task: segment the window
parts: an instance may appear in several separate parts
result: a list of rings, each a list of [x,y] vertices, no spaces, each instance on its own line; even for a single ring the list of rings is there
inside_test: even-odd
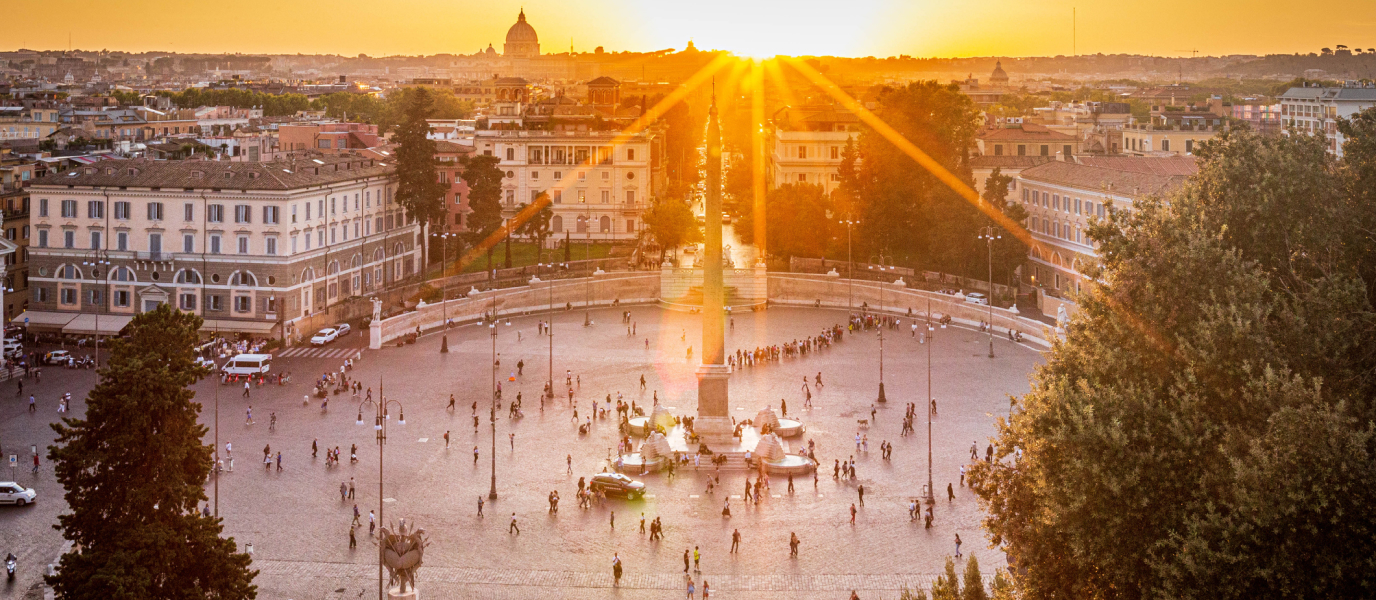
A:
[[[633,148],[628,148],[627,151],[627,160],[635,160],[635,149]]]
[[[1017,156],[1026,156],[1026,146],[1021,144],[1017,146]]]
[[[105,216],[105,203],[102,201],[97,201],[93,200],[88,202],[88,218],[95,219],[103,219]]]
[[[48,199],[44,198],[39,200],[39,217],[49,217]]]
[[[507,148],[506,151],[506,161],[515,161],[515,152],[513,148]]]
[[[556,233],[563,232],[563,218],[559,215],[554,215],[551,220],[551,230]]]
[[[265,239],[265,253],[268,255],[277,255],[277,238],[273,237],[269,237]]]
[[[215,254],[221,254],[221,236],[218,234],[214,234],[209,237],[210,243],[210,253]]]
[[[1049,156],[1049,145],[1040,145],[1040,156]]]
[[[635,204],[636,198],[636,192],[633,190],[629,190],[625,192],[626,194],[626,203],[631,205]]]
[[[86,295],[86,303],[89,305],[99,306],[102,302],[103,299],[99,289],[90,289]]]
[[[112,292],[112,297],[114,306],[119,307],[128,307],[130,304],[130,292],[126,290],[117,290]]]
[[[61,203],[61,217],[66,218],[77,218],[77,202],[74,200],[63,200]]]
[[[249,254],[249,240],[248,236],[239,236],[237,239],[237,250],[239,254]]]
[[[207,309],[214,311],[222,311],[222,297],[217,295],[211,295],[206,298]]]
[[[61,304],[77,304],[77,290],[70,288],[63,288],[61,291]]]
[[[332,144],[330,139],[322,139],[318,141],[318,148],[323,149],[330,149]]]
[[[325,230],[322,228],[317,231],[318,244],[317,245],[321,246],[325,246]]]
[[[582,204],[586,203],[586,190],[577,190],[578,203]]]
[[[38,246],[44,248],[48,246],[48,231],[45,229],[39,229],[38,232]]]
[[[324,199],[319,199],[317,207],[317,212],[320,218],[322,218],[325,216],[324,205]]]
[[[224,220],[224,206],[220,204],[212,204],[208,206],[208,221],[212,223],[222,223]]]
[[[279,224],[279,207],[275,206],[263,206],[263,223],[266,225],[275,225]]]
[[[1170,146],[1169,139],[1163,139],[1161,145],[1162,151],[1170,151]]]
[[[999,145],[994,145],[994,156],[1003,156],[1003,147],[1000,143]]]
[[[251,206],[247,205],[235,205],[235,223],[246,224],[251,222]]]
[[[1062,153],[1064,158],[1068,160],[1072,156],[1073,152],[1073,145],[1064,145]]]
[[[515,190],[507,190],[505,195],[506,199],[506,203],[509,207],[514,204],[515,194]]]
[[[626,229],[627,233],[633,233],[635,230],[635,220],[629,218],[626,222]]]
[[[149,220],[159,221],[164,219],[164,215],[163,204],[160,202],[149,202],[147,205],[147,215]]]
[[[297,205],[293,204],[291,207],[291,223],[297,223]]]
[[[1185,153],[1192,153],[1193,149],[1194,140],[1187,139],[1185,142]]]
[[[562,172],[560,171],[555,171],[553,177],[555,181],[560,181],[562,178]]]
[[[308,201],[305,204],[305,219],[310,221],[311,217],[311,205]]]
[[[64,239],[64,243],[63,247],[69,249],[75,247],[74,241],[75,231],[64,231],[63,234]]]
[[[90,248],[94,250],[101,249],[101,231],[90,231]]]
[[[839,173],[831,173],[830,176],[830,180],[833,182],[838,182],[840,181],[840,177]]]
[[[601,190],[601,203],[605,204],[610,202],[610,190]]]
[[[337,199],[333,197],[329,198],[330,206],[330,215],[337,215]]]
[[[557,190],[557,189],[553,191],[553,204],[562,204],[562,190]]]
[[[35,300],[38,302],[47,302],[49,298],[49,288],[39,287],[35,289]]]
[[[806,174],[802,173],[798,173],[798,180],[801,184],[806,182]]]
[[[830,149],[830,158],[834,160],[839,160],[840,148],[833,145]]]
[[[196,310],[196,295],[191,293],[184,293],[179,296],[180,300],[179,305],[180,309],[186,311],[192,311]]]
[[[802,146],[800,145],[797,149],[797,158],[802,159],[806,159],[807,157],[806,146]]]
[[[186,203],[184,206],[184,221],[189,222],[194,222],[194,204],[190,203]]]

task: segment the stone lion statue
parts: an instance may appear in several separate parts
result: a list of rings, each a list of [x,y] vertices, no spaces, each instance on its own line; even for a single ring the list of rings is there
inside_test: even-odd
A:
[[[413,528],[403,519],[395,529],[388,526],[381,527],[379,537],[382,547],[382,560],[389,573],[389,587],[396,585],[400,587],[399,591],[404,594],[408,591],[408,585],[414,589],[416,571],[422,564],[423,551],[428,544],[424,529]]]

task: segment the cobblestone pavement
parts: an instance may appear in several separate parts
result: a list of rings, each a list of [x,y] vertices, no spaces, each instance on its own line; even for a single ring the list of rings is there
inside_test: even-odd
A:
[[[440,335],[428,334],[414,345],[365,352],[352,376],[403,404],[407,424],[389,423],[382,508],[387,521],[406,516],[428,531],[432,544],[421,572],[426,598],[609,598],[611,557],[618,552],[627,572],[616,597],[657,599],[683,587],[682,552],[697,545],[702,553],[702,574],[724,598],[845,598],[853,587],[864,597],[896,597],[902,585],[926,587],[962,535],[964,556],[977,555],[986,573],[1004,561],[979,530],[980,511],[974,496],[955,484],[955,501],[946,500],[946,483],[956,484],[973,440],[982,454],[997,416],[1007,416],[1009,394],[1023,394],[1040,353],[995,337],[997,359],[988,359],[986,335],[956,326],[939,330],[933,347],[932,388],[940,412],[933,425],[934,481],[939,494],[933,529],[908,519],[907,506],[926,480],[926,435],[898,436],[905,402],[920,402],[926,386],[927,348],[911,337],[907,322],[885,335],[886,404],[876,405],[878,340],[874,332],[856,334],[830,349],[738,371],[731,379],[732,415],[741,420],[784,398],[809,429],[794,445],[814,439],[824,469],[816,482],[798,477],[793,495],[777,476],[763,502],[747,507],[740,498],[746,474],[726,472],[716,493],[706,494],[706,473],[646,476],[647,499],[578,509],[573,499],[577,478],[599,472],[616,449],[614,420],[595,421],[590,435],[579,436],[565,395],[542,410],[537,396],[549,372],[548,337],[538,335],[535,314],[496,328],[504,398],[524,394],[524,419],[509,420],[505,404],[497,412],[497,499],[476,512],[490,485],[493,438],[486,418],[493,376],[489,328],[470,325],[448,331],[450,354],[439,354]],[[378,450],[372,427],[355,425],[359,404],[345,395],[332,396],[327,411],[307,396],[311,379],[338,367],[342,359],[310,354],[277,359],[273,369],[294,372],[292,384],[254,389],[246,400],[241,389],[205,381],[196,387],[208,427],[218,387],[220,445],[234,443],[235,471],[221,476],[219,509],[228,534],[253,547],[261,598],[352,598],[376,592],[376,546],[367,531],[368,510],[378,510]],[[694,365],[686,359],[688,346],[700,357],[698,318],[650,307],[630,307],[637,334],[629,337],[616,309],[593,310],[594,326],[585,328],[580,310],[557,313],[554,331],[554,373],[561,393],[566,368],[581,380],[574,393],[580,421],[586,419],[592,402],[620,392],[648,409],[654,394],[675,414],[696,414]],[[62,539],[50,527],[63,505],[46,460],[40,475],[18,472],[15,479],[40,491],[38,506],[0,510],[0,548],[17,547],[23,569],[20,584],[36,581],[38,568],[57,555]],[[83,398],[94,372],[49,370],[39,390],[40,410],[32,415],[20,400],[0,400],[0,437],[6,452],[22,444],[21,465],[30,443],[50,444],[56,397],[64,390]],[[843,311],[778,308],[736,316],[727,337],[727,351],[794,340],[846,319]],[[832,480],[831,462],[855,455],[858,481]],[[868,418],[873,404],[876,419],[868,430],[869,453],[855,451],[856,419]],[[801,380],[820,371],[826,386],[814,389],[813,410],[803,410]],[[639,531],[640,513],[665,525],[665,540],[651,543]],[[357,550],[348,549],[348,531],[355,500],[364,517]],[[262,469],[263,445],[283,453],[283,471]],[[344,465],[325,468],[324,448],[341,447]],[[848,509],[864,484],[866,503],[850,526]],[[354,478],[357,499],[340,501],[339,485]],[[799,557],[788,557],[789,532],[803,540]],[[878,444],[885,439],[895,445],[892,461],[881,460]],[[550,490],[564,497],[557,515],[547,512]],[[731,530],[742,533],[740,554],[729,554]],[[719,515],[726,493],[733,494],[731,518]],[[512,511],[516,513],[521,534],[507,533]],[[348,464],[350,444],[358,444],[358,463]],[[472,405],[476,400],[481,423],[474,431]],[[312,439],[320,444],[320,457],[311,458]],[[275,431],[268,431],[271,412],[279,418]],[[249,403],[256,423],[244,424]],[[567,474],[566,455],[573,458],[573,475]],[[452,392],[457,409],[445,409]],[[522,359],[524,375],[513,375]]]

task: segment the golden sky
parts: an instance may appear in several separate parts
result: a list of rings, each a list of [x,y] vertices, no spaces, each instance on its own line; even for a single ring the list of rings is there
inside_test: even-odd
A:
[[[1072,8],[1078,7],[1078,53],[1132,53],[1179,56],[1198,50],[1201,55],[1313,52],[1324,46],[1376,47],[1376,0],[1331,0],[1312,12],[1286,0],[1226,0],[1210,2],[1175,0],[1123,0],[1093,3],[1070,0],[481,0],[241,0],[213,2],[198,0],[111,0],[101,3],[57,3],[33,0],[4,0],[0,13],[6,23],[0,48],[66,49],[70,33],[74,48],[193,52],[389,54],[472,53],[492,43],[500,52],[505,33],[523,5],[545,52],[575,50],[651,50],[684,47],[691,38],[700,49],[724,49],[751,55],[791,54],[957,56],[1072,54]]]

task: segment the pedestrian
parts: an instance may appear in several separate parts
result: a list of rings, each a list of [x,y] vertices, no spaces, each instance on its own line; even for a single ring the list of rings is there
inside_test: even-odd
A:
[[[246,380],[244,384],[243,393],[242,397],[246,398],[250,398],[250,383]]]
[[[986,451],[986,462],[991,464],[992,460],[993,449],[992,443],[987,446]]]
[[[356,527],[361,525],[360,518],[361,518],[361,514],[357,504],[355,503],[353,506],[353,517],[351,526]]]
[[[571,458],[571,454],[566,456],[567,474],[572,475],[572,468],[571,464],[572,460]]]
[[[514,433],[509,433],[509,439],[511,450],[514,451]]]
[[[476,465],[478,461],[479,457],[479,450],[478,446],[475,446],[473,451],[474,461],[474,465]]]
[[[859,504],[862,508],[864,505],[864,492],[865,492],[863,484],[860,484],[857,489],[859,498]]]
[[[619,558],[619,554],[614,554],[613,567],[614,585],[619,585],[619,581],[622,575],[622,566]]]
[[[270,422],[269,431],[275,431],[275,427],[277,419],[274,411],[270,411]]]
[[[276,454],[276,472],[282,472],[282,455],[280,451]]]
[[[787,487],[787,491],[791,496],[794,492],[794,486],[793,477],[790,472],[788,476]]]
[[[375,531],[376,525],[376,521],[374,511],[370,509],[369,514],[369,533],[370,537],[373,537]]]
[[[355,485],[354,478],[350,477],[348,484],[348,499],[356,499],[355,489]]]
[[[640,518],[640,523],[639,532],[642,536],[646,533],[645,528],[645,515],[642,511]]]
[[[693,564],[695,572],[700,572],[700,554],[699,547],[695,545],[693,552]]]
[[[857,510],[856,505],[852,503],[849,510],[850,514],[850,525],[854,526]]]
[[[708,600],[710,593],[709,586],[708,582],[704,578],[703,582],[702,593],[702,597],[704,600]]]
[[[692,600],[695,598],[695,593],[694,582],[690,576],[687,580],[687,599]]]
[[[357,547],[357,542],[354,528],[351,526],[348,531],[349,539],[349,548],[353,549]]]
[[[610,515],[609,519],[610,527],[613,531],[615,528],[615,515],[614,511],[609,511]]]
[[[683,572],[688,573],[690,565],[690,551],[686,548],[683,555],[684,568]]]
[[[446,409],[451,411],[455,409],[455,405],[456,401],[454,394],[450,394],[449,401]]]
[[[447,429],[443,436],[445,443],[445,448],[447,449],[449,448],[450,436],[450,431],[448,430]]]
[[[957,532],[955,535],[955,544],[956,548],[955,557],[960,558],[962,555],[960,551],[960,547],[962,543],[960,537]]]
[[[312,446],[312,457],[314,460],[317,456],[318,451],[318,447],[317,442],[318,442],[318,438],[313,439]]]
[[[36,452],[33,455],[33,464],[32,473],[39,473],[40,461],[39,456]]]
[[[477,517],[483,517],[484,500],[480,495],[478,498],[478,506]]]
[[[794,557],[798,556],[798,552],[800,544],[800,540],[796,534],[796,532],[790,532],[790,556]]]
[[[954,496],[952,484],[951,485],[948,481],[948,502],[949,502],[954,500]]]
[[[963,487],[967,471],[965,464],[960,467],[960,486]]]
[[[254,423],[252,416],[252,407],[253,406],[249,405],[246,410],[246,425],[250,425]],[[31,404],[32,402],[32,396],[31,398]]]
[[[515,534],[519,535],[520,531],[517,523],[517,519],[516,514],[517,513],[513,512],[511,518],[509,529],[508,533],[510,534],[514,531]]]
[[[970,456],[971,460],[977,460],[978,456],[977,441],[973,442],[970,450]]]
[[[346,501],[347,497],[347,485],[345,482],[341,482],[340,487],[341,501]]]

